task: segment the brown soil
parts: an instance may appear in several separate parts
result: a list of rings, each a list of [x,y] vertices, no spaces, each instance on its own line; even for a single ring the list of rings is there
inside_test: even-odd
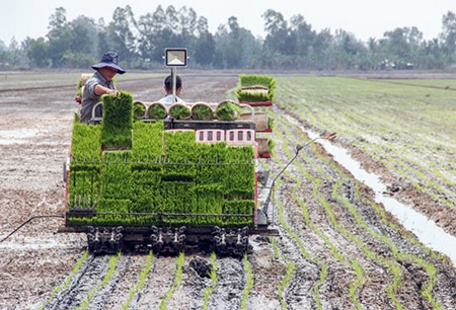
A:
[[[385,221],[370,205],[373,201],[373,191],[350,178],[349,172],[335,162],[316,144],[318,153],[302,150],[307,160],[301,159],[287,170],[289,174],[277,180],[278,187],[273,196],[274,214],[280,234],[274,244],[264,237],[252,237],[253,253],[248,256],[253,272],[254,284],[246,304],[247,309],[279,309],[283,304],[288,309],[390,309],[400,306],[407,309],[433,309],[437,303],[444,309],[456,309],[456,272],[450,261],[425,248],[387,212]],[[76,87],[71,85],[67,87],[0,91],[0,218],[2,239],[32,216],[63,215],[65,190],[62,167],[69,150],[73,117],[78,105],[72,100]],[[70,277],[71,283],[57,291],[53,299],[53,289],[60,287],[86,250],[85,235],[56,233],[57,228],[64,223],[62,218],[36,218],[0,244],[0,309],[36,309],[50,300],[45,309],[71,309],[81,305],[88,292],[98,286],[110,267],[109,257],[90,257],[84,261],[80,270]],[[130,302],[130,309],[159,308],[163,297],[169,292],[168,309],[201,309],[204,302],[204,291],[211,283],[210,278],[200,275],[189,263],[198,256],[187,255],[180,285],[175,285],[176,258],[153,257],[151,270],[143,286]],[[107,283],[94,293],[89,309],[121,309],[146,264],[146,255],[125,255],[120,257],[114,273]],[[207,309],[240,309],[248,278],[243,260],[231,258],[218,259],[217,283],[207,303]],[[238,74],[184,75],[184,90],[182,97],[188,101],[221,102],[227,90],[237,86]],[[145,81],[123,81],[117,86],[132,93],[135,99],[152,102],[163,96],[162,77]],[[277,139],[276,158],[267,162],[275,175],[291,157],[284,151],[291,147]],[[356,157],[361,158],[367,169],[380,173],[392,184],[395,178],[355,149]],[[334,189],[337,185],[339,195],[350,200],[366,227],[361,227],[350,211],[334,198]],[[325,170],[330,177],[317,187],[310,177],[303,177],[300,167],[312,174],[319,169]],[[291,135],[299,138],[306,133],[277,121],[277,135]],[[400,271],[400,283],[394,290],[395,301],[388,292],[395,281],[390,266],[394,263]],[[434,283],[429,283],[429,275],[422,261],[432,264],[439,279]],[[416,192],[407,192],[411,201],[422,201],[421,206],[426,206],[425,197]],[[357,284],[357,264],[361,267],[363,276]],[[432,284],[431,298],[426,298],[425,289]],[[293,270],[289,282],[284,282],[287,270]],[[379,241],[378,234],[388,239],[389,243]],[[306,207],[300,206],[295,197],[301,198]],[[312,192],[316,190],[318,199],[312,198]],[[310,223],[305,221],[306,215],[311,219]],[[273,113],[282,113],[278,108]],[[355,293],[349,294],[352,287]]]

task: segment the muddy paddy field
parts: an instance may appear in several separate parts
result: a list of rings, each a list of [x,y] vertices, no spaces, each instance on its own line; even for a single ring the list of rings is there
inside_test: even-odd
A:
[[[262,168],[271,171],[271,179],[294,157],[297,145],[303,145],[324,131],[338,133],[335,142],[319,141],[301,150],[297,158],[275,182],[269,215],[280,236],[269,237],[251,236],[252,253],[243,258],[216,258],[207,253],[193,253],[176,257],[160,257],[152,254],[107,256],[87,255],[85,235],[56,233],[63,222],[61,217],[36,218],[3,241],[10,233],[33,216],[62,215],[64,211],[65,186],[62,176],[62,166],[69,151],[74,113],[77,109],[74,97],[79,73],[24,75],[5,73],[0,77],[0,309],[416,309],[456,309],[456,258],[452,254],[456,232],[456,165],[454,159],[456,152],[456,85],[449,76],[421,75],[424,79],[406,79],[402,76],[319,77],[277,74],[277,86],[274,106],[261,111],[274,119],[274,131],[268,136],[275,141],[272,159],[262,161]],[[231,97],[239,79],[237,73],[193,72],[183,70],[184,88],[182,96],[187,102],[218,102]],[[168,72],[153,75],[127,74],[118,79],[118,88],[130,92],[136,100],[153,101],[163,96],[162,80]],[[338,153],[346,153],[359,164],[356,169],[376,174],[383,187],[368,184],[368,177],[358,176]],[[399,215],[402,207],[416,211],[434,226],[428,228],[416,223],[414,213],[405,213],[405,222]],[[443,241],[423,239],[439,233],[447,238],[440,250]],[[391,199],[379,201],[379,194]]]

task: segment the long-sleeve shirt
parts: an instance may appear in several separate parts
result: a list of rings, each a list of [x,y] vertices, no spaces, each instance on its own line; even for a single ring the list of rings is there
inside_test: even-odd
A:
[[[100,73],[96,71],[91,78],[88,79],[83,89],[80,115],[79,119],[81,123],[82,122],[88,123],[92,117],[92,109],[97,103],[101,101],[101,96],[95,95],[95,86],[100,85],[106,87],[110,89],[116,89],[113,81],[106,81]]]

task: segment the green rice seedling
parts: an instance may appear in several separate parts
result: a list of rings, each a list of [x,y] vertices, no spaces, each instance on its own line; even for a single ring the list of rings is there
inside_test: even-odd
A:
[[[289,262],[287,264],[286,270],[286,274],[284,278],[279,284],[278,289],[278,294],[280,303],[283,310],[286,310],[288,305],[287,304],[284,298],[283,293],[289,282],[292,278],[294,273],[295,263]]]
[[[100,139],[101,135],[101,125],[89,125],[75,120],[73,124],[73,128],[71,146],[71,168],[73,169],[79,165],[87,166],[88,165],[93,165],[97,162],[99,162],[101,147]]]
[[[82,302],[76,309],[78,310],[87,309],[90,304],[90,302],[96,293],[97,292],[101,290],[104,286],[106,286],[114,274],[117,264],[118,259],[123,255],[119,251],[118,255],[112,256],[111,257],[109,261],[109,266],[110,266],[105,275],[99,284],[95,287],[89,290],[86,297]]]
[[[247,309],[247,301],[254,284],[254,280],[253,271],[250,262],[249,262],[247,254],[245,254],[243,259],[244,265],[244,271],[245,269],[247,279],[246,280],[246,284],[244,288],[242,301],[241,302],[241,308],[243,309]]]
[[[87,209],[91,208],[93,203],[98,199],[99,193],[100,177],[98,171],[91,171],[77,170],[71,172],[68,185],[69,197],[68,203],[71,210],[76,209]]]
[[[215,112],[217,119],[224,121],[229,121],[237,119],[240,115],[241,111],[240,105],[229,100],[225,100],[218,104],[218,105]]]
[[[355,271],[356,278],[355,280],[350,282],[349,289],[349,291],[351,298],[355,305],[357,309],[362,309],[362,307],[360,303],[357,298],[356,293],[359,287],[363,285],[365,282],[364,271],[360,263],[358,262],[353,262],[354,271]]]
[[[170,301],[173,295],[174,291],[180,287],[183,270],[183,269],[185,262],[185,252],[181,252],[177,258],[176,263],[176,270],[174,278],[170,288],[162,299],[159,310],[163,310],[167,309],[167,305],[168,301]]]
[[[279,252],[278,246],[276,238],[272,237],[269,237],[269,239],[272,245],[274,254],[277,259],[281,259],[282,258]]]
[[[212,120],[214,116],[214,112],[210,106],[206,104],[201,103],[197,103],[192,107],[191,111],[192,119],[197,120]]]
[[[164,147],[163,139],[164,129],[164,125],[163,121],[159,121],[155,123],[134,122],[133,127],[133,137],[132,160],[143,164],[141,165],[132,165],[139,169],[152,169],[161,170],[161,165],[154,165],[154,163],[161,164],[161,156],[163,155]]]
[[[240,88],[236,91],[236,95],[240,103],[241,102],[261,102],[268,101],[269,97],[268,91],[269,90],[265,89],[265,92],[259,92],[255,93],[255,90],[253,90],[247,91],[241,88]]]
[[[47,299],[45,303],[38,308],[38,310],[41,310],[45,308],[55,297],[61,291],[69,286],[73,278],[80,269],[86,260],[90,253],[86,250],[84,253],[78,260],[69,274],[65,279],[62,284],[54,288],[52,292],[50,297]]]
[[[82,78],[81,76],[78,80],[77,86],[77,90],[75,96],[76,97],[80,97],[78,98],[82,97]]]
[[[191,110],[187,105],[178,103],[176,103],[169,107],[169,114],[173,119],[178,120],[188,119],[191,115]]]
[[[144,286],[146,280],[152,268],[153,253],[150,251],[148,257],[147,255],[145,267],[141,270],[140,277],[138,283],[132,286],[129,291],[127,300],[123,303],[121,308],[122,310],[126,310],[129,308],[130,304],[133,299],[134,295],[140,291]]]
[[[239,76],[241,88],[236,89],[236,96],[240,102],[244,101],[251,102],[272,101],[274,97],[275,90],[276,84],[276,79],[272,77],[268,76],[258,75],[252,75],[240,74]],[[264,86],[263,90],[260,86]]]
[[[195,132],[190,131],[188,132],[179,132],[173,133],[169,132],[165,132],[164,137],[164,147],[165,159],[164,174],[166,175],[175,173],[188,176],[192,181],[196,172],[196,166],[194,165],[196,160],[196,151]]]
[[[107,153],[103,154],[103,163],[101,169],[101,190],[100,188],[101,197],[105,198],[120,199],[130,199],[131,195],[131,165],[129,163],[131,156],[130,150],[125,152]]]
[[[210,259],[211,265],[211,272],[210,270],[209,275],[211,279],[212,287],[215,288],[217,284],[217,272],[218,268],[216,263],[216,259],[217,259],[216,255],[213,251],[211,254],[211,261]]]
[[[228,161],[227,146],[226,142],[217,143],[207,144],[200,143],[196,144],[196,158],[195,163],[197,171],[196,170],[195,181],[199,184],[220,184],[222,187],[222,180],[226,179],[227,172],[226,168],[226,164]]]
[[[253,193],[255,179],[254,181],[254,149],[250,146],[246,146],[244,147],[230,147],[226,149],[227,157],[230,161],[230,164],[225,167],[226,171],[226,175],[224,181],[224,189],[229,200],[253,199],[254,191]]]
[[[132,144],[133,110],[133,100],[132,95],[126,92],[119,92],[116,96],[110,95],[102,95],[103,109],[103,115],[101,137],[101,142],[103,147],[107,148],[116,147],[114,148],[124,147],[131,148]]]
[[[207,286],[203,292],[204,299],[203,300],[203,309],[207,309],[209,299],[213,292],[217,284],[217,272],[216,255],[213,251],[211,254],[211,270],[208,272],[211,280],[211,282],[209,286]]]
[[[146,112],[146,107],[142,104],[138,102],[135,102],[133,106],[133,116],[135,121],[139,120],[140,118],[144,117],[144,116]]]
[[[151,119],[159,120],[163,120],[167,115],[167,111],[165,106],[163,104],[157,103],[152,103],[148,110],[148,117]]]
[[[314,290],[313,288],[312,294],[316,302],[317,306],[318,309],[322,309],[322,305],[320,299],[318,295],[318,292],[320,288],[324,282],[327,274],[328,268],[328,266],[324,264],[320,266],[320,278],[315,285]]]
[[[191,210],[191,206],[193,201],[193,194],[194,182],[176,182],[162,182],[161,185],[162,205],[161,212],[172,213],[186,213]],[[168,220],[174,223],[183,224],[187,221],[184,219],[173,219]]]
[[[269,128],[273,130],[274,130],[274,118],[270,117],[268,117],[268,128]]]
[[[225,201],[223,208],[223,213],[230,215],[230,214],[235,215],[250,215],[247,217],[239,217],[233,216],[229,218],[225,221],[231,224],[244,225],[249,225],[253,224],[253,211],[255,207],[255,202],[252,200],[232,200],[230,201]]]
[[[194,187],[195,200],[194,207],[192,209],[193,213],[198,214],[223,214],[224,195],[219,184],[199,184]],[[196,217],[192,220],[194,224],[202,225],[211,224],[221,224],[222,219],[219,217]]]
[[[132,184],[131,197],[131,203],[132,201],[130,212],[145,213],[160,212],[162,203],[161,186],[161,172],[157,171],[149,170],[141,170],[139,171],[133,171],[131,180]]]

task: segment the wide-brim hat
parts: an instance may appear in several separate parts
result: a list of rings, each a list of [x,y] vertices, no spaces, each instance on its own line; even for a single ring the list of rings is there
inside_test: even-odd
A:
[[[91,67],[92,69],[97,70],[104,67],[109,67],[114,68],[116,69],[118,74],[123,74],[127,72],[121,68],[118,64],[119,62],[117,53],[113,52],[109,52],[104,54],[100,62],[101,63],[96,64]]]

